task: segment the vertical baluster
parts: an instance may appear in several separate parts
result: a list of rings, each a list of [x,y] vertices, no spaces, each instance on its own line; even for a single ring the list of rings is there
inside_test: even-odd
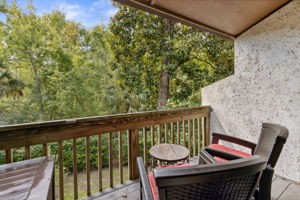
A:
[[[78,199],[78,185],[77,168],[77,145],[75,137],[72,142],[74,143],[72,143],[73,163],[73,177],[74,193],[74,199]]]
[[[27,160],[31,158],[31,155],[30,146],[25,146],[25,160]]]
[[[199,118],[197,119],[198,123],[198,152],[200,152],[201,148],[201,119]]]
[[[146,168],[147,166],[147,129],[145,126],[143,129],[143,134],[144,142],[143,140],[144,154],[144,164]]]
[[[158,143],[161,144],[162,142],[162,133],[161,126],[163,125],[158,125]]]
[[[91,189],[90,174],[90,138],[88,135],[86,138],[86,171],[87,187],[87,196],[90,196],[91,194]]]
[[[118,132],[119,146],[119,167],[120,181],[121,185],[123,182],[123,162],[122,157],[123,155],[123,151],[122,147],[123,149],[122,140],[122,132],[120,131]]]
[[[165,124],[164,127],[165,141],[165,143],[168,143],[168,124]]]
[[[12,163],[13,161],[12,149],[7,149],[5,150],[6,154],[6,163]]]
[[[171,143],[174,144],[175,142],[174,128],[174,123],[171,123]]]
[[[186,146],[186,132],[185,134],[186,130],[185,128],[186,126],[186,121],[183,121],[183,146]]]
[[[154,131],[154,126],[151,126],[151,146],[154,146],[155,144],[155,131],[154,133],[155,129]]]
[[[101,135],[102,137],[101,133],[99,136],[98,134],[98,145],[97,143],[98,147],[98,190],[101,191],[102,191],[102,140]]]
[[[44,143],[43,146],[43,156],[48,156],[48,147],[47,143]]]
[[[127,130],[127,138],[128,150],[127,148],[128,154],[128,175],[130,180],[132,176],[132,172],[131,168],[132,169],[131,165],[132,161],[131,163],[132,158],[130,157],[132,157],[132,153],[131,150],[132,152],[131,143],[132,143],[131,138],[131,131],[129,130]]]
[[[191,143],[191,122],[192,121],[188,120],[188,148],[190,152],[190,158],[192,154]]]
[[[112,144],[113,146],[112,141],[112,133],[109,133],[109,179],[110,187],[113,187],[113,149]]]
[[[206,122],[204,116],[202,119],[202,147],[204,148],[205,147],[206,139],[205,130],[206,132],[205,127]]]
[[[177,144],[180,145],[180,123],[178,120],[177,125]]]
[[[194,118],[192,122],[193,123],[192,126],[193,127],[192,130],[193,144],[193,156],[196,156],[197,155],[196,150],[196,121]]]
[[[59,170],[59,194],[60,200],[64,200],[64,184],[63,175],[64,177],[63,170],[63,143],[64,142],[60,141],[58,143],[58,154]]]

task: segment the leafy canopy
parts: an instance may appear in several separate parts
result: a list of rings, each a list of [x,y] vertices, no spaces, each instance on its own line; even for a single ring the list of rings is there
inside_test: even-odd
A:
[[[162,72],[168,73],[169,81],[167,88],[169,104],[173,104],[177,105],[183,102],[188,102],[192,104],[201,104],[200,95],[200,91],[201,87],[232,74],[233,72],[233,42],[194,29],[130,7],[119,5],[119,10],[116,15],[112,18],[109,27],[112,35],[110,41],[114,58],[112,65],[113,69],[117,72],[119,86],[129,95],[125,96],[128,102],[133,102],[131,98],[136,97],[142,103],[137,106],[131,104],[133,110],[138,110],[153,109],[157,108],[157,101],[160,97],[159,95],[160,83],[162,76]]]

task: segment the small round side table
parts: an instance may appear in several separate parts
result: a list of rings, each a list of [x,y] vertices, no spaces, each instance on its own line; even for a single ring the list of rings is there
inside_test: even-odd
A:
[[[180,145],[163,143],[164,144],[159,144],[151,147],[149,151],[150,155],[154,158],[162,162],[175,162],[187,160],[188,157],[190,153],[188,149],[185,147]]]

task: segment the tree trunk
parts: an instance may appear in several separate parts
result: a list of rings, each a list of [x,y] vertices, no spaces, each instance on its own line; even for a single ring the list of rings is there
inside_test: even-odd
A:
[[[25,49],[28,55],[30,61],[34,76],[35,84],[36,89],[37,87],[37,92],[38,102],[40,107],[40,111],[44,119],[44,101],[42,88],[42,84],[38,74],[38,68],[35,63],[33,57],[34,57],[32,51],[26,47],[25,48]]]
[[[158,108],[163,108],[166,106],[169,96],[169,77],[168,70],[166,69],[162,69],[160,76],[159,82],[158,95]],[[164,23],[165,27],[166,38],[169,37],[170,39],[170,41],[167,40],[165,44],[164,45],[164,50],[165,52],[170,51],[170,48],[172,45],[173,34],[174,24],[175,23],[170,20],[166,19],[164,19]],[[171,64],[172,60],[170,56],[167,56],[162,59],[162,64],[165,66],[169,66],[167,65]]]
[[[158,108],[162,108],[166,106],[167,101],[169,97],[169,75],[167,71],[162,71],[160,77],[159,89],[158,98]]]

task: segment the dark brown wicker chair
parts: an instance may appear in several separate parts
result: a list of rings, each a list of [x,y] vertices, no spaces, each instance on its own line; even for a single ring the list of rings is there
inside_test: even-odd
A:
[[[153,170],[158,193],[159,200],[199,200],[197,199],[206,200],[215,200],[219,199],[230,200],[250,200],[258,182],[263,169],[266,167],[266,161],[257,155],[249,158],[240,159],[228,162],[203,165],[197,165],[185,167],[167,168],[157,168]],[[142,158],[140,156],[137,161],[140,175],[141,199],[146,200],[154,200],[148,178]]]
[[[264,171],[261,178],[258,191],[256,191],[255,196],[256,199],[265,200],[269,200],[271,196],[271,190],[272,178],[274,173],[274,169],[283,147],[287,139],[288,135],[288,130],[284,127],[279,125],[267,123],[263,123],[261,133],[257,144],[238,138],[226,135],[215,133],[213,133],[212,144],[218,144],[219,140],[222,140],[240,145],[250,148],[252,155],[258,155],[263,158],[267,160],[267,167]],[[215,163],[217,162],[215,158],[220,158],[228,160],[232,160],[244,157],[242,156],[213,148],[209,146],[200,152],[199,164],[204,163]]]

